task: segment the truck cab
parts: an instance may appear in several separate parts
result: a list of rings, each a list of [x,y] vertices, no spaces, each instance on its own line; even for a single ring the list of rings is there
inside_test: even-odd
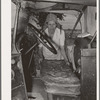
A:
[[[96,28],[97,21],[96,0],[20,0],[12,0],[11,5],[12,14],[11,35],[11,71],[12,93],[12,100],[68,100],[96,100],[96,77],[97,79],[96,72],[97,67],[96,65],[96,61],[97,39],[97,26]],[[39,56],[38,52],[39,48],[39,44],[41,43],[49,50],[53,53],[55,54],[57,53],[55,48],[52,44],[52,41],[48,38],[44,32],[45,27],[45,21],[48,14],[49,14],[52,13],[56,15],[59,23],[58,27],[64,30],[65,34],[65,45],[64,47],[70,63],[70,69],[66,74],[62,74],[62,72],[57,73],[58,77],[55,77],[56,82],[54,85],[54,81],[48,80],[52,77],[46,77],[45,82],[41,76],[41,68],[42,70],[41,64],[39,61]],[[72,65],[73,66],[77,67],[76,68],[75,72],[72,68]],[[69,78],[68,76],[67,78],[68,74],[69,73]],[[47,41],[47,43],[44,42]],[[71,73],[72,76],[70,76]]]

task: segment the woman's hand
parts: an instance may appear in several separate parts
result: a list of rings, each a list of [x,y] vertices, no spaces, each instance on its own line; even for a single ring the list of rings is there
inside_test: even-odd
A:
[[[76,72],[76,68],[74,64],[72,64],[73,72]]]
[[[81,72],[81,68],[80,67],[76,69],[76,72],[80,74]]]

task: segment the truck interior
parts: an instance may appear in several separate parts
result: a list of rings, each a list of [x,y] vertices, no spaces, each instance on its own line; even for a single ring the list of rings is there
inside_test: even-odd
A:
[[[12,16],[11,23],[11,87],[12,92],[11,90],[12,95],[11,98],[13,100],[96,100],[97,96],[96,95],[96,82],[97,78],[96,73],[97,66],[96,65],[96,60],[97,38],[97,26],[96,28],[97,20],[97,11],[96,0],[12,0],[11,5],[11,18]],[[59,28],[64,30],[65,34],[65,43],[64,47],[70,63],[70,70],[65,67],[62,71],[62,69],[57,69],[56,67],[56,72],[52,72],[49,68],[51,76],[47,73],[43,78],[41,75],[41,71],[42,69],[41,64],[39,61],[39,44],[42,43],[46,48],[52,52],[52,53],[57,54],[57,52],[55,48],[52,44],[52,40],[45,34],[44,29],[46,28],[45,21],[48,14],[49,14],[52,13],[56,15],[59,24],[58,25]],[[76,71],[72,70],[72,66],[76,66]],[[44,70],[45,74],[46,70]]]

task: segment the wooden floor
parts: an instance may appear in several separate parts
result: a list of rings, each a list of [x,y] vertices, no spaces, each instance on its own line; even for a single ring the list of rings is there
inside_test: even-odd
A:
[[[33,81],[32,92],[28,94],[30,95],[30,94],[36,98],[34,99],[28,99],[31,100],[49,100],[48,95],[45,90],[45,86],[43,82],[40,78],[34,78],[33,76]],[[65,96],[53,95],[53,98],[50,100],[80,100],[80,97],[77,97]]]

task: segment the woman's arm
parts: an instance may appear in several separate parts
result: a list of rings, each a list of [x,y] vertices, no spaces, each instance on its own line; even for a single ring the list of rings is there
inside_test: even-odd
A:
[[[74,46],[76,45],[71,45],[67,47],[68,49],[68,53],[71,64],[72,62],[73,71],[76,71],[76,68],[74,58]]]
[[[60,51],[62,55],[63,56],[66,63],[66,64],[70,65],[70,64],[66,55],[64,47],[65,43],[65,34],[63,30],[59,31],[61,32],[60,35],[60,39],[59,37],[60,41],[60,48],[59,46],[60,50]]]

